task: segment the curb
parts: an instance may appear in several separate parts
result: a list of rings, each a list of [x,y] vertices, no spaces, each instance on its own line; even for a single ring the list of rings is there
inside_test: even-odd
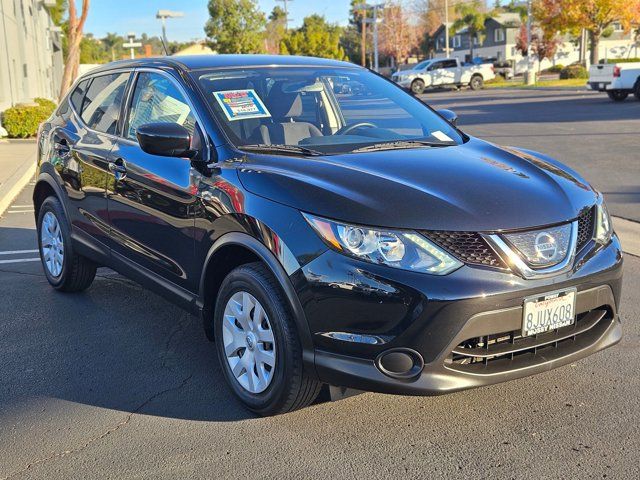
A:
[[[36,169],[35,154],[30,156],[28,160],[9,177],[6,182],[0,185],[0,216],[2,216],[13,201],[35,175]]]
[[[640,223],[624,219],[620,217],[612,216],[613,224],[614,228],[620,239],[623,252],[639,257],[640,257]]]

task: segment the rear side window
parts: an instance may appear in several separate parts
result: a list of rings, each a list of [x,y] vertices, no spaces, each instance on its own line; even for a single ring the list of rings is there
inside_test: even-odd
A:
[[[94,77],[90,85],[84,98],[81,116],[83,120],[89,128],[101,132],[111,134],[116,134],[116,129],[122,103],[130,73],[126,73],[112,74]]]
[[[443,62],[443,67],[441,68],[453,68],[457,67],[457,63],[456,60],[448,60]]]
[[[82,80],[74,90],[69,97],[69,100],[76,112],[81,113],[82,103],[85,96],[86,90],[89,80]]]

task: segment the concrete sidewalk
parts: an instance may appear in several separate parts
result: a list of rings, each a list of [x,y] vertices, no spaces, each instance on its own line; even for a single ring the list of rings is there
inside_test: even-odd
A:
[[[34,176],[36,169],[36,144],[35,140],[0,140],[0,215],[1,217],[13,200]]]

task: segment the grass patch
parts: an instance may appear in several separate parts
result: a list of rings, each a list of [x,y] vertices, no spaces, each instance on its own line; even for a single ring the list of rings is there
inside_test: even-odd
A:
[[[552,80],[542,80],[531,86],[524,84],[522,80],[509,81],[501,79],[497,79],[485,83],[485,88],[523,88],[534,89],[540,87],[574,87],[578,88],[586,86],[586,79],[574,79]]]

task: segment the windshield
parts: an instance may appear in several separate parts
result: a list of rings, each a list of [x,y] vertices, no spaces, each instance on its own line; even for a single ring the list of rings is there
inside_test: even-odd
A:
[[[290,146],[289,150],[299,147],[321,153],[345,153],[357,150],[364,146],[389,142],[415,141],[418,147],[457,145],[463,142],[461,134],[421,102],[384,79],[366,70],[355,68],[258,67],[233,70],[197,71],[195,75],[221,125],[232,143],[239,147]]]
[[[415,65],[412,69],[415,70],[421,70],[426,68],[433,60],[426,60]]]

